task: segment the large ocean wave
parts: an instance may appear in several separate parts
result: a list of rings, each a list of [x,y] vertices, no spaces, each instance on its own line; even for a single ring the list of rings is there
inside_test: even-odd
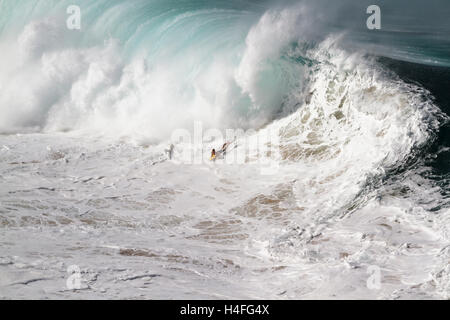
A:
[[[298,108],[304,99],[299,93],[308,94],[309,78],[316,65],[328,62],[324,55],[319,62],[311,58],[312,52],[324,39],[340,37],[343,47],[357,47],[379,37],[391,37],[395,24],[399,37],[390,42],[392,47],[373,46],[368,50],[377,50],[396,57],[403,48],[394,43],[411,28],[408,23],[389,23],[389,14],[384,21],[386,31],[380,36],[347,23],[342,11],[350,4],[346,1],[340,9],[326,1],[313,2],[221,1],[80,1],[82,30],[70,30],[66,28],[66,10],[71,1],[26,1],[19,4],[3,0],[0,5],[2,14],[0,21],[2,60],[0,107],[2,114],[0,128],[1,132],[58,131],[85,130],[106,134],[140,136],[153,140],[167,139],[175,128],[190,127],[193,120],[202,121],[205,126],[223,128],[233,127],[254,128],[265,124],[274,118],[288,114]],[[447,56],[424,55],[417,46],[422,42],[418,40],[415,46],[410,43],[404,46],[417,51],[403,54],[406,59],[414,57],[425,62],[447,63]],[[359,3],[360,14],[361,26],[365,26],[365,7]],[[358,12],[354,7],[347,15]]]
[[[66,25],[68,1],[0,1],[0,131],[3,145],[0,151],[0,178],[4,189],[0,199],[1,225],[6,231],[5,264],[14,266],[15,246],[34,245],[27,240],[11,241],[29,227],[35,237],[53,249],[48,251],[59,264],[65,261],[38,227],[72,247],[75,240],[84,245],[73,249],[74,255],[103,275],[109,272],[123,278],[122,270],[138,270],[134,258],[151,258],[152,268],[177,279],[155,291],[161,296],[182,296],[177,287],[188,283],[204,297],[280,297],[308,297],[363,296],[388,298],[405,297],[448,297],[448,157],[448,100],[433,89],[446,87],[450,62],[447,10],[442,0],[427,6],[420,1],[382,1],[382,30],[370,31],[366,27],[368,1],[256,1],[80,0],[75,3],[81,7],[81,30],[69,30]],[[206,156],[225,141],[203,139],[200,146],[173,140],[171,135],[179,129],[191,130],[199,121],[205,129],[252,129],[238,139],[235,148],[226,156],[241,155],[244,162],[237,165],[221,159],[196,166],[184,165],[180,154],[191,148]],[[365,291],[365,267],[378,264],[388,276],[381,292]],[[107,269],[91,251],[93,243],[108,263],[127,266]],[[279,165],[273,175],[260,174],[266,163]],[[169,159],[164,149],[174,143],[173,159]],[[273,147],[265,153],[250,143]],[[442,74],[438,84],[423,80]],[[129,297],[124,284],[118,292]],[[225,284],[217,290],[217,280]],[[242,277],[253,280],[243,284]]]

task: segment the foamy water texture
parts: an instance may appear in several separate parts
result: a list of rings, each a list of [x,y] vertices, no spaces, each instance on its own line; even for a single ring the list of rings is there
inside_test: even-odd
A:
[[[63,2],[35,1],[35,9],[14,24],[1,19],[0,106],[0,298],[40,298],[263,299],[403,299],[450,298],[450,210],[440,185],[423,174],[429,169],[421,157],[447,119],[430,93],[418,84],[406,83],[363,50],[346,48],[343,34],[330,33],[325,27],[311,28],[313,7],[308,2],[270,9],[250,2],[245,8],[231,2],[211,7],[177,7],[169,1],[163,5],[157,1],[115,2],[109,7],[103,0],[86,7],[85,31],[76,34],[65,29]],[[209,162],[210,148],[219,148],[225,141],[205,136],[191,142],[175,140],[172,134],[181,128],[191,132],[198,122],[206,129],[243,128],[225,157]],[[138,25],[116,25],[122,15],[145,11],[153,3],[150,16],[137,15]],[[205,160],[197,163],[186,161],[186,154],[191,151]],[[7,1],[0,1],[0,8],[9,8],[11,17],[15,12]],[[174,143],[172,160],[165,149]],[[50,14],[38,13],[51,7]]]

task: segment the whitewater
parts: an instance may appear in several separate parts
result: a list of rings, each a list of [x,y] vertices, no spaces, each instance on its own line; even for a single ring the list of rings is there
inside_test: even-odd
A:
[[[407,21],[384,19],[386,30],[376,35],[365,29],[366,2],[343,1],[344,10],[332,1],[162,1],[154,0],[76,1],[81,10],[81,30],[69,30],[66,25],[68,1],[30,0],[21,2],[1,0],[0,11],[0,298],[67,299],[448,299],[450,295],[450,208],[448,180],[450,169],[449,101],[443,92],[449,83],[450,49],[449,29],[439,29],[447,15],[421,7],[419,2],[409,1],[410,13],[420,13],[423,30]],[[226,156],[210,162],[210,151],[232,141]],[[361,31],[341,15],[362,16]],[[385,4],[395,12],[403,7]]]

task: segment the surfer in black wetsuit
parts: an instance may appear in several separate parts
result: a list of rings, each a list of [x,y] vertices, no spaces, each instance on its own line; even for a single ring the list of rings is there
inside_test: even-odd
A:
[[[171,161],[173,157],[174,146],[175,145],[171,144],[168,149],[165,150],[168,155],[168,157]]]
[[[212,161],[216,159],[217,155],[220,155],[225,156],[226,154],[227,148],[233,143],[231,142],[228,142],[224,143],[221,149],[216,153],[216,150],[214,149],[212,149],[211,156],[210,160]]]
[[[220,155],[225,155],[226,149],[228,145],[228,143],[225,143],[220,150],[216,152],[216,150],[214,149],[212,149],[211,154],[210,160],[213,161],[215,161],[217,156]]]

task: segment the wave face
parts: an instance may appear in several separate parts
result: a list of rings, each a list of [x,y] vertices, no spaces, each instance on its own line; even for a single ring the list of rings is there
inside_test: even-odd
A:
[[[7,94],[1,96],[2,116],[1,130],[6,131],[27,129],[50,131],[86,129],[101,132],[113,127],[112,132],[127,135],[143,135],[153,139],[167,138],[173,129],[189,125],[193,118],[215,127],[233,120],[245,124],[251,117],[252,110],[258,108],[270,108],[271,102],[280,103],[281,92],[275,88],[264,97],[259,97],[262,93],[245,92],[253,88],[243,88],[236,78],[240,57],[244,53],[246,35],[253,21],[258,18],[257,13],[247,10],[236,2],[219,2],[217,6],[206,1],[192,2],[152,1],[99,1],[93,4],[89,1],[81,2],[83,29],[79,33],[65,29],[65,10],[71,1],[30,1],[18,6],[2,1],[2,12],[11,19],[3,24],[3,37],[8,38],[9,22],[19,29],[19,35],[11,42],[7,42],[6,52],[10,57],[2,68],[2,85]],[[17,15],[25,16],[27,21],[19,20],[24,26],[13,24]],[[249,3],[249,9],[259,8]],[[253,103],[250,94],[259,102]],[[274,70],[272,77],[276,77],[278,70]]]
[[[322,298],[449,298],[450,225],[449,178],[450,143],[448,86],[450,58],[448,10],[444,0],[425,4],[420,1],[382,1],[382,31],[368,31],[365,25],[369,1],[264,1],[80,0],[82,30],[66,29],[66,9],[73,1],[0,1],[0,140],[0,210],[1,246],[0,267],[8,268],[6,276],[14,280],[25,266],[38,274],[47,269],[61,279],[68,264],[82,264],[87,283],[85,297],[135,298],[136,287],[152,298]],[[243,165],[232,165],[223,160],[194,166],[182,164],[182,153],[196,147],[205,155],[224,141],[204,141],[201,147],[171,141],[171,134],[179,128],[191,130],[199,120],[204,129],[251,128],[238,142],[232,154],[245,155]],[[365,285],[370,266],[380,267],[384,277],[382,288],[374,290]],[[20,286],[6,286],[4,292],[11,296],[41,297],[41,290],[23,291]],[[51,277],[45,297],[59,296],[59,284]],[[254,151],[253,141],[277,148],[277,153]],[[276,174],[261,175],[267,163],[279,163]],[[174,159],[168,159],[164,149],[174,142]],[[35,261],[35,252],[42,252],[41,243],[47,259]],[[150,279],[154,286],[146,292]],[[74,255],[67,259],[67,249]]]
[[[388,44],[388,48],[374,45],[369,50],[413,60],[448,64],[448,38],[433,47],[441,52],[424,52],[420,46],[441,40],[435,35],[446,31],[444,24],[418,36],[407,21],[393,21],[392,17],[401,7],[387,6],[383,33],[377,34],[351,25],[342,13],[361,18],[361,25],[365,27],[365,8],[363,2],[350,10],[350,2],[344,2],[340,8],[328,1],[292,3],[288,2],[234,1],[141,1],[119,1],[80,1],[82,20],[82,31],[73,31],[66,28],[66,10],[71,1],[25,1],[20,4],[10,1],[2,1],[0,25],[3,57],[2,63],[0,107],[2,114],[0,128],[1,132],[92,130],[97,132],[146,137],[155,140],[165,139],[175,128],[189,127],[193,119],[212,127],[255,127],[264,124],[277,115],[286,114],[295,109],[299,102],[292,98],[292,94],[303,90],[308,85],[305,76],[314,62],[303,56],[305,48],[316,45],[334,32],[345,33],[341,40],[347,46],[360,46],[380,42]],[[417,6],[415,13],[422,12],[422,6]],[[436,15],[429,21],[441,21]],[[395,45],[400,38],[403,42],[399,47]]]

